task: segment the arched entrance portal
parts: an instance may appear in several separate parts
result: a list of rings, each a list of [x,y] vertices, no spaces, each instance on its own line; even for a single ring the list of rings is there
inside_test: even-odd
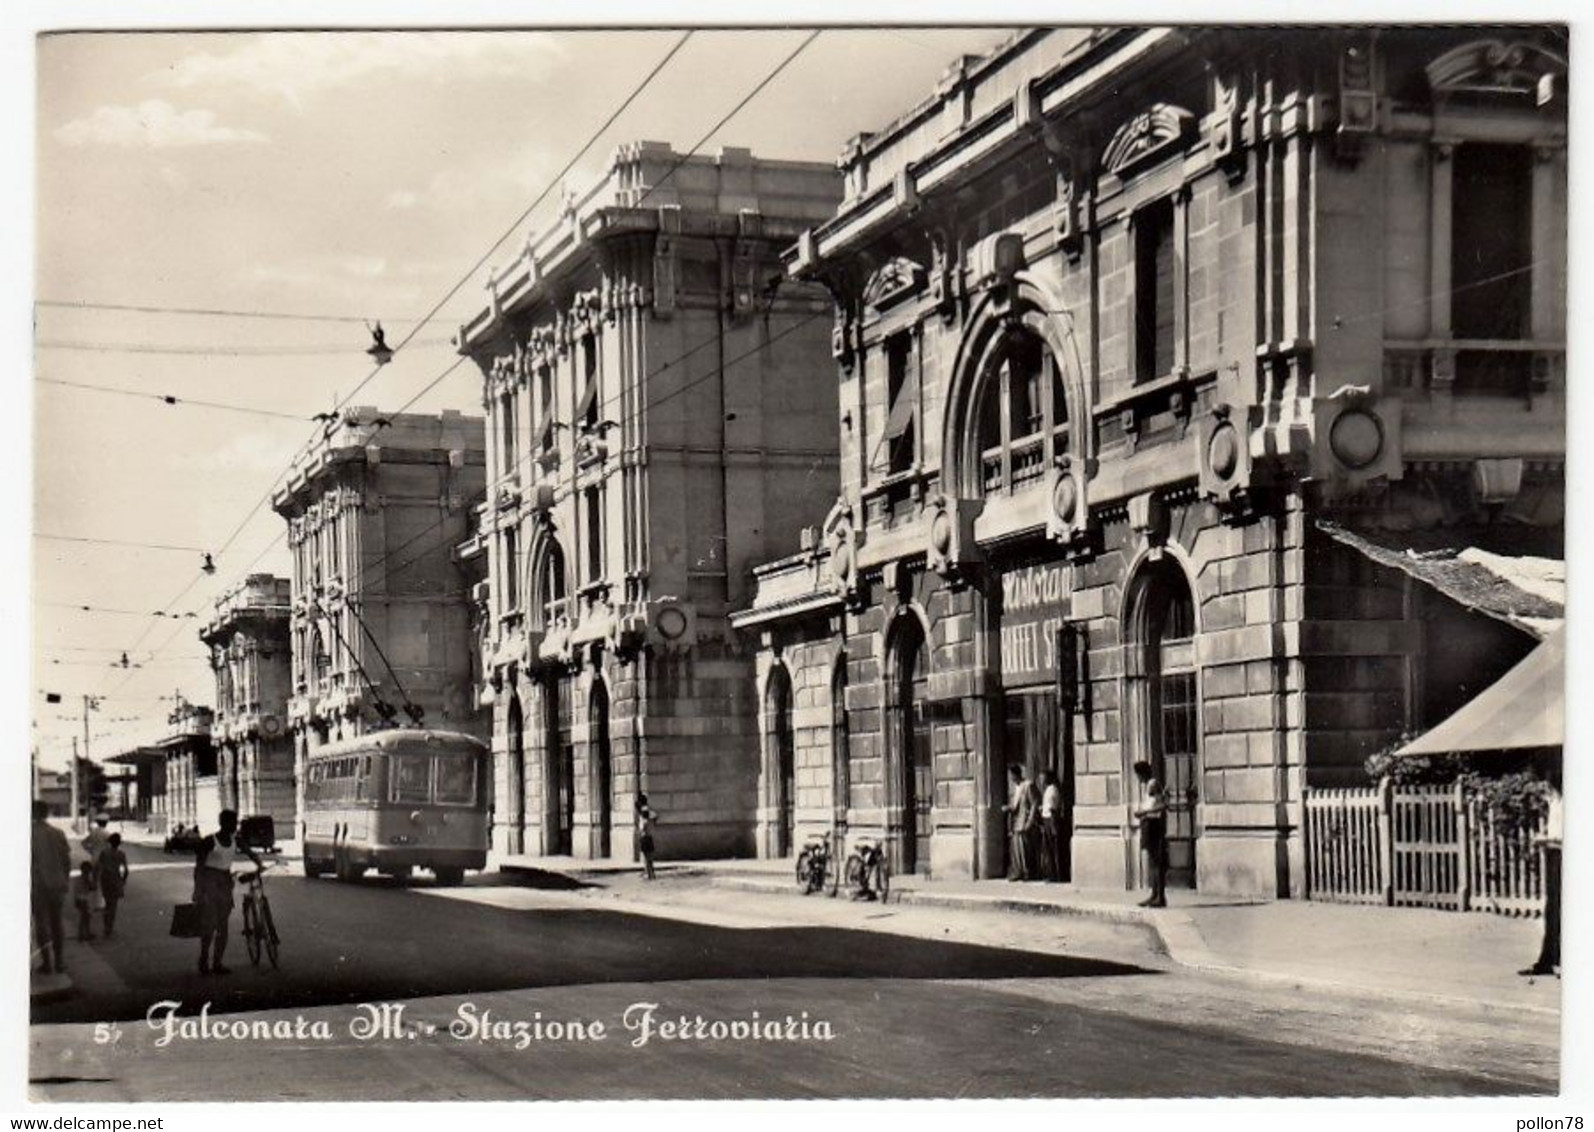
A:
[[[600,680],[593,683],[589,700],[589,746],[592,763],[592,800],[591,815],[595,830],[595,835],[592,845],[592,856],[605,858],[611,855],[612,795],[612,754],[610,736],[610,700],[604,683]]]
[[[909,615],[900,618],[894,635],[888,692],[892,731],[890,781],[901,801],[901,836],[896,867],[903,873],[930,874],[930,847],[934,826],[934,774],[931,729],[927,708],[928,686],[928,661],[925,637],[917,619]]]
[[[1126,635],[1135,654],[1137,670],[1128,681],[1131,734],[1131,762],[1146,759],[1164,785],[1167,799],[1168,884],[1180,887],[1195,887],[1198,831],[1196,821],[1199,722],[1194,607],[1191,588],[1182,568],[1166,555],[1141,569],[1131,591]]]
[[[794,851],[795,804],[795,755],[791,716],[791,680],[784,666],[778,665],[771,671],[767,696],[769,728],[770,762],[766,771],[773,776],[765,795],[775,813],[773,855],[779,857],[789,856]]]
[[[524,723],[522,707],[518,695],[513,695],[510,700],[507,724],[507,737],[508,741],[505,796],[506,852],[519,855],[525,852],[525,823],[524,787],[525,779],[524,744]]]

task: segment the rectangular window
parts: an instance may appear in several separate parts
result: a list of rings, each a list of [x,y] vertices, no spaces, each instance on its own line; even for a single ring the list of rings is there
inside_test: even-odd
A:
[[[1134,293],[1135,381],[1149,381],[1172,372],[1174,337],[1174,220],[1172,200],[1163,199],[1144,208],[1135,215],[1135,280]]]
[[[916,390],[910,379],[912,336],[904,332],[887,340],[883,347],[887,368],[887,393],[888,413],[883,440],[887,450],[887,466],[890,474],[911,470],[915,460],[915,429],[917,401]]]
[[[501,431],[500,451],[501,455],[501,474],[506,477],[513,476],[518,468],[517,431],[515,416],[516,397],[511,393],[507,393],[500,399],[499,408]]]
[[[587,489],[584,493],[587,549],[587,580],[589,584],[601,580],[604,575],[602,517],[602,502],[600,489],[595,487]]]
[[[390,763],[392,784],[391,800],[395,802],[421,803],[430,802],[431,757],[424,754],[398,754],[393,756]]]
[[[538,402],[540,417],[538,445],[541,450],[545,451],[553,445],[554,431],[553,427],[555,406],[553,374],[552,367],[544,365],[538,371]]]
[[[519,609],[520,603],[519,586],[518,530],[511,526],[503,531],[503,589],[505,600],[503,612],[509,612]]]
[[[581,352],[583,367],[581,396],[577,415],[583,429],[591,430],[599,424],[601,417],[601,407],[598,396],[599,388],[596,343],[593,338],[589,337],[583,340]]]
[[[1532,157],[1528,146],[1470,144],[1458,145],[1453,154],[1452,239],[1451,243],[1452,333],[1455,338],[1479,340],[1509,340],[1527,337],[1530,324],[1531,272],[1531,205]]]
[[[436,801],[441,804],[469,805],[475,803],[475,763],[473,759],[454,757],[439,757],[436,761]]]

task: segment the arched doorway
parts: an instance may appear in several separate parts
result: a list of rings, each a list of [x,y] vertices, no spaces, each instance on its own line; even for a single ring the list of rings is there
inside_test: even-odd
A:
[[[543,685],[544,720],[546,736],[544,750],[544,815],[546,851],[552,855],[568,855],[572,853],[574,817],[574,745],[572,733],[569,677],[561,675],[547,678]]]
[[[612,754],[610,736],[610,700],[604,682],[596,679],[593,683],[589,699],[589,749],[592,762],[592,779],[593,801],[591,809],[596,835],[592,848],[593,856],[606,858],[611,855],[612,797]]]
[[[1128,683],[1131,764],[1144,758],[1165,787],[1167,802],[1168,884],[1195,888],[1198,831],[1196,823],[1197,784],[1199,777],[1199,708],[1195,654],[1195,619],[1192,592],[1184,571],[1171,557],[1165,556],[1142,567],[1131,588],[1126,635],[1135,656]]]
[[[771,671],[767,695],[771,764],[768,769],[773,776],[772,793],[765,792],[775,812],[773,851],[776,857],[785,857],[793,852],[795,820],[795,754],[791,715],[791,684],[789,674],[783,665],[778,665]]]
[[[916,618],[908,614],[900,618],[893,636],[888,690],[891,727],[890,787],[901,798],[901,835],[896,866],[900,872],[929,875],[931,860],[930,848],[934,825],[934,798],[935,788],[931,728],[927,709],[928,687],[928,658],[924,634]]]
[[[525,818],[524,795],[525,770],[524,753],[524,723],[521,703],[518,694],[511,696],[508,710],[507,735],[508,740],[504,820],[506,824],[506,853],[520,854],[525,851]]]

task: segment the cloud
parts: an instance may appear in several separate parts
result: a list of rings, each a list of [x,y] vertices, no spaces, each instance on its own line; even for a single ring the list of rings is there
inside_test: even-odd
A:
[[[455,81],[472,78],[497,78],[536,73],[538,65],[563,56],[565,50],[556,38],[545,32],[496,32],[460,32],[285,32],[227,36],[239,44],[228,51],[192,53],[151,77],[178,88],[226,86],[241,87],[282,98],[297,106],[305,99],[326,90],[344,87],[383,73],[398,74],[410,81]]]
[[[55,130],[56,139],[69,146],[103,145],[125,148],[169,149],[210,145],[262,143],[270,140],[259,132],[218,125],[214,111],[202,109],[180,111],[163,100],[147,100],[135,106],[103,105],[86,117],[73,120]]]

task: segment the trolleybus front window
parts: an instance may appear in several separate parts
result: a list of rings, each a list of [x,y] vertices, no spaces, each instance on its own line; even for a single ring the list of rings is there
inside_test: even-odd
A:
[[[475,803],[476,766],[473,759],[441,757],[437,760],[436,789],[435,801],[441,804],[455,804],[470,805]]]
[[[396,802],[430,802],[430,756],[423,754],[400,754],[393,757],[392,764],[393,785],[392,790],[392,800]]]

